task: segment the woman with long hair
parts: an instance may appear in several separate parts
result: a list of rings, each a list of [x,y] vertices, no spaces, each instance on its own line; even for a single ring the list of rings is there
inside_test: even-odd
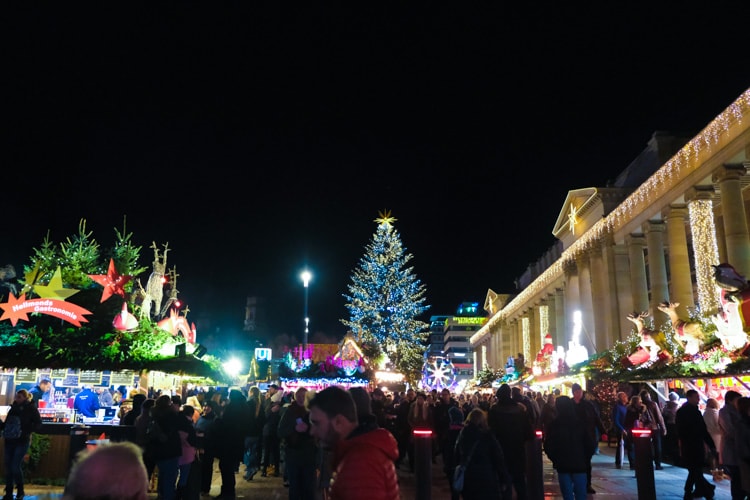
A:
[[[170,394],[163,394],[157,398],[151,412],[151,421],[147,432],[149,436],[146,449],[155,461],[158,472],[158,479],[157,488],[160,500],[174,500],[176,493],[176,486],[179,473],[179,461],[182,454],[182,447],[178,430],[182,427],[180,420],[184,420],[175,409]]]
[[[251,481],[260,468],[261,464],[261,447],[263,435],[263,429],[265,422],[265,412],[263,406],[263,401],[260,389],[256,386],[251,386],[249,392],[247,402],[249,409],[250,418],[249,433],[245,440],[245,453],[243,459],[246,470],[244,476],[245,480]]]
[[[22,461],[29,449],[31,441],[31,435],[41,427],[41,418],[36,406],[32,401],[33,397],[27,390],[23,389],[16,392],[13,402],[2,425],[4,441],[5,489],[3,500],[13,500],[14,484],[17,489],[16,499],[24,499],[24,480],[22,468]]]
[[[454,460],[457,465],[465,465],[464,484],[461,494],[464,500],[481,499],[499,500],[511,498],[512,490],[510,478],[506,468],[504,455],[501,447],[494,434],[489,428],[486,412],[477,408],[472,410],[467,417],[456,441],[454,453]]]

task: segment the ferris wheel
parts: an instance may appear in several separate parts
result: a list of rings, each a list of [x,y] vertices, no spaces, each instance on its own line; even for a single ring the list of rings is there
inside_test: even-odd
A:
[[[442,357],[431,357],[423,364],[421,386],[428,391],[434,389],[439,391],[445,388],[452,390],[456,387],[457,383],[456,374],[456,370],[450,359]]]

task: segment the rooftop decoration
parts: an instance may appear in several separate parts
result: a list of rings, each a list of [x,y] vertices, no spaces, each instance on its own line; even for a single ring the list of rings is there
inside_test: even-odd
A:
[[[195,340],[195,324],[188,326],[185,309],[176,307],[176,288],[165,280],[159,285],[172,291],[167,306],[153,315],[142,315],[143,297],[134,287],[134,279],[147,269],[138,265],[141,247],[133,245],[131,233],[115,230],[115,245],[105,253],[86,228],[86,220],[80,220],[78,234],[56,245],[47,235],[40,247],[34,249],[18,286],[8,278],[16,276],[12,266],[3,267],[4,284],[0,289],[0,366],[20,368],[76,368],[92,370],[112,370],[171,369],[173,373],[207,376],[216,381],[226,380],[220,362],[210,356],[198,359],[191,355]],[[175,358],[173,345],[186,344],[186,355]]]
[[[347,334],[340,344],[309,344],[306,348],[301,345],[285,352],[282,363],[279,367],[279,376],[282,381],[287,381],[305,379],[311,380],[320,379],[338,379],[343,382],[366,381],[371,378],[372,372],[366,359],[351,335]]]

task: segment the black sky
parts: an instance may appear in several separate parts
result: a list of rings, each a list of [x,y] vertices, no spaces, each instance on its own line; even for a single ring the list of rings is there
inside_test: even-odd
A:
[[[748,7],[722,1],[711,5],[671,2],[613,5],[537,2],[527,6],[434,5],[430,3],[343,5],[316,3],[290,9],[277,3],[127,4],[128,10],[17,5],[8,9],[2,28],[4,42],[2,164],[4,224],[0,261],[21,268],[49,230],[54,242],[72,236],[83,217],[102,245],[110,246],[124,216],[149,265],[151,241],[170,244],[169,266],[177,266],[181,296],[196,317],[240,329],[247,295],[265,296],[275,332],[302,335],[303,291],[298,274],[307,264],[315,275],[310,291],[311,329],[335,336],[343,335],[344,294],[351,274],[375,230],[378,210],[391,209],[418,278],[426,285],[430,314],[450,314],[463,299],[483,301],[488,287],[503,294],[515,291],[513,281],[554,242],[551,232],[568,190],[606,184],[640,153],[655,130],[698,132],[750,86],[746,31],[737,23],[748,18]]]

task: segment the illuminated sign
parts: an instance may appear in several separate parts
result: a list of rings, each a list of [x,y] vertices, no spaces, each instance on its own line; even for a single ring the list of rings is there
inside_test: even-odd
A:
[[[269,348],[255,348],[255,359],[259,361],[272,361],[272,350]]]
[[[462,324],[483,325],[488,319],[484,317],[453,317],[446,321],[446,325],[448,325],[448,322],[452,322],[454,324]]]

